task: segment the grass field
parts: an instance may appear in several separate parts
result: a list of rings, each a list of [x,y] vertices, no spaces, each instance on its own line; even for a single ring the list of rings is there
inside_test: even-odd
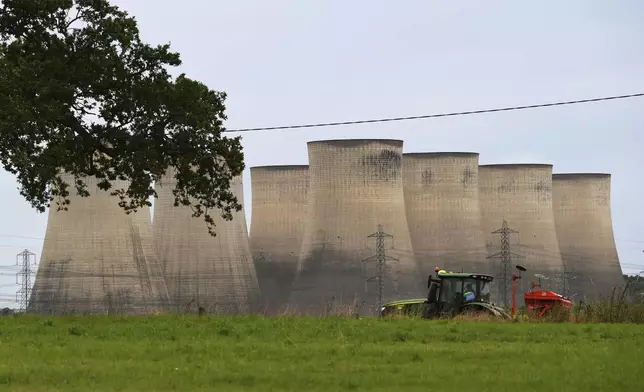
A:
[[[642,391],[644,363],[644,329],[641,325],[617,324],[499,324],[484,322],[321,318],[295,318],[159,316],[128,318],[78,316],[61,318],[0,317],[0,391],[235,391],[541,391]]]

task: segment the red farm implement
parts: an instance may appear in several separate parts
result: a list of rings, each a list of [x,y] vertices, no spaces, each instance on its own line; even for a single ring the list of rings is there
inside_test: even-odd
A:
[[[531,291],[524,293],[524,301],[528,312],[534,315],[538,320],[545,314],[551,311],[559,309],[572,309],[572,301],[566,297],[549,290],[542,290],[539,284],[532,283],[531,287]]]
[[[539,284],[532,283],[530,292],[524,292],[524,301],[527,313],[539,319],[549,312],[564,310],[570,310],[572,307],[572,301],[566,297],[549,290],[542,290],[541,285],[541,278],[539,275]],[[521,273],[527,270],[523,267],[517,264],[516,268],[520,273],[512,275],[512,317],[514,317],[516,312],[516,281],[521,278]]]

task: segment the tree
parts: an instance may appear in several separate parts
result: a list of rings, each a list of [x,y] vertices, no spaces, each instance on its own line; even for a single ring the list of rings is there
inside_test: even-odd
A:
[[[127,214],[149,203],[150,196],[156,196],[153,185],[169,168],[176,172],[175,205],[191,206],[195,217],[203,216],[213,236],[214,222],[210,213],[216,208],[225,219],[232,220],[232,211],[239,211],[241,206],[230,188],[232,178],[244,170],[243,155],[239,137],[222,137],[226,95],[188,78],[183,74],[173,79],[166,68],[181,65],[179,54],[171,51],[169,45],[152,46],[141,41],[136,20],[106,0],[3,0],[0,4],[0,160],[5,169],[16,176],[21,195],[41,213],[55,200],[59,209],[68,209],[70,186],[82,197],[90,196],[84,179],[90,176],[97,177],[99,189],[108,190],[120,198],[119,204]],[[114,187],[115,180],[129,181],[127,189]],[[67,184],[60,173],[73,174],[74,184]]]

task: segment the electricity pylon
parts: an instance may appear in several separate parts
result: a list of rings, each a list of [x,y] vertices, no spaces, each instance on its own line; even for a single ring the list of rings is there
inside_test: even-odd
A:
[[[555,279],[558,291],[560,291],[563,296],[567,296],[571,295],[571,286],[570,281],[579,277],[575,274],[574,269],[570,268],[565,258],[563,261],[563,269],[561,273],[556,274]]]
[[[379,311],[383,304],[384,286],[384,281],[386,273],[386,265],[387,261],[398,261],[398,259],[388,256],[387,257],[384,244],[385,242],[385,238],[393,238],[393,235],[383,232],[383,227],[379,224],[376,232],[368,236],[368,238],[376,238],[376,254],[362,261],[365,262],[372,261],[376,261],[376,274],[365,281],[366,282],[371,282],[375,281],[377,284],[377,288],[376,311]]]
[[[17,255],[16,265],[18,265],[20,269],[16,276],[16,283],[20,286],[16,294],[16,299],[19,305],[19,309],[22,313],[26,311],[32,289],[32,275],[36,273],[31,268],[36,265],[36,255],[28,250],[26,249]]]
[[[500,259],[501,261],[499,276],[499,293],[505,308],[508,308],[511,296],[512,266],[512,257],[523,258],[524,256],[511,252],[510,245],[510,234],[517,234],[519,232],[508,227],[507,221],[503,220],[501,229],[493,231],[492,234],[501,234],[501,251],[487,257],[488,259],[493,258]]]

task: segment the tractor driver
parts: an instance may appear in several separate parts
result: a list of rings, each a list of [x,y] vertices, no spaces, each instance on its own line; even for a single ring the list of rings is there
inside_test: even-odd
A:
[[[464,298],[464,302],[468,302],[473,301],[476,297],[475,291],[473,288],[471,283],[467,283],[469,284],[466,284],[466,288],[463,294]]]

